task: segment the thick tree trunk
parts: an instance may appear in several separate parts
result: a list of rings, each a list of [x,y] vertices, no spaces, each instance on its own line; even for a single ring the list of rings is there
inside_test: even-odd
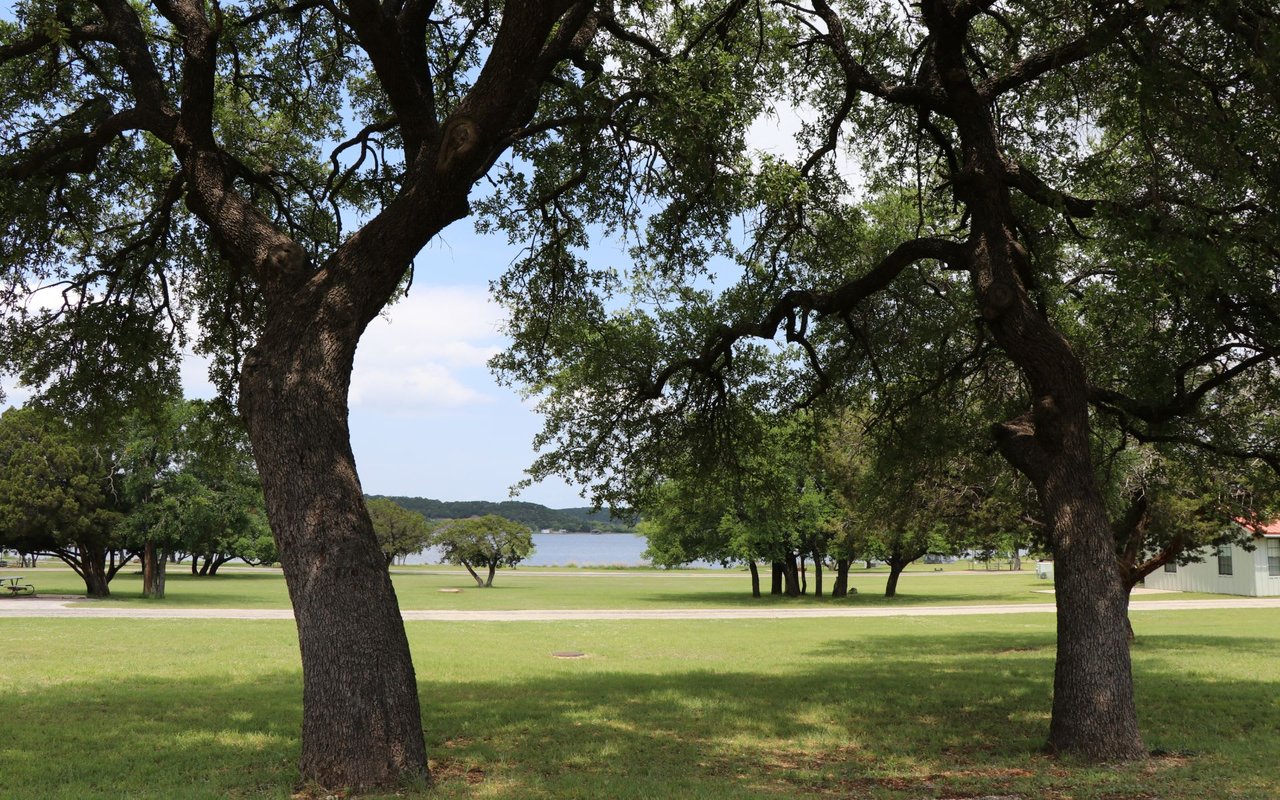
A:
[[[492,586],[496,570],[496,564],[490,563],[488,566],[488,571],[486,580],[484,584],[485,587],[490,587]]]
[[[297,311],[307,322],[291,319],[286,312],[269,322],[253,352],[245,359],[240,398],[263,484],[266,505],[296,618],[303,670],[302,779],[329,788],[393,787],[407,780],[429,780],[415,674],[393,586],[365,506],[351,448],[347,417],[347,398],[355,345],[364,326],[342,302],[352,299],[339,293],[329,317],[312,309]]]
[[[822,559],[816,552],[813,557],[814,571],[814,597],[823,597],[823,578]]]
[[[802,553],[798,559],[798,568],[800,584],[799,594],[803,595],[807,594],[808,583],[807,581],[806,558]]]
[[[478,587],[484,588],[484,582],[469,562],[463,560],[461,562],[475,581]]]
[[[110,596],[109,585],[109,580],[106,563],[106,551],[82,550],[80,555],[81,576],[85,583],[87,596],[93,598],[105,598]]]
[[[900,576],[908,562],[904,562],[897,559],[890,559],[889,563],[890,571],[886,585],[884,597],[895,597]]]
[[[752,594],[753,598],[761,598],[760,580],[759,571],[756,563],[754,559],[748,559],[748,564],[751,578]]]
[[[784,593],[790,597],[799,597],[801,593],[799,579],[799,572],[795,554],[789,554],[784,562]]]
[[[784,593],[784,567],[782,561],[774,560],[771,564],[771,595],[780,595]]]
[[[832,598],[842,598],[847,596],[848,592],[848,574],[852,562],[847,559],[837,559],[836,565],[837,571],[831,594]]]
[[[163,599],[165,595],[165,585],[167,558],[165,554],[156,547],[154,540],[148,539],[144,546],[142,561],[143,577],[143,596],[148,598]]]
[[[1133,759],[1146,755],[1137,726],[1125,625],[1125,594],[1115,554],[1115,545],[1091,462],[1088,410],[1089,388],[1083,364],[1041,308],[1046,297],[1033,297],[1036,266],[1017,234],[1020,224],[1009,193],[1014,177],[1000,143],[990,98],[977,91],[966,46],[967,23],[958,23],[953,4],[931,0],[921,4],[923,20],[934,36],[930,68],[944,97],[945,114],[955,121],[959,142],[953,188],[971,217],[965,255],[977,306],[992,335],[1025,377],[1031,409],[993,429],[1004,456],[1035,485],[1054,543],[1058,644],[1049,750],[1098,759]]]

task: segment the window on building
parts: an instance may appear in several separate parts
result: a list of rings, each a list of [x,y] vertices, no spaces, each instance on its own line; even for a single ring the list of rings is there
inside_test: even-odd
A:
[[[1268,571],[1269,576],[1280,576],[1280,539],[1270,538],[1266,540],[1267,551]]]
[[[1170,561],[1164,564],[1164,572],[1169,573],[1177,573],[1177,565],[1175,561]]]
[[[1218,575],[1228,576],[1233,574],[1232,559],[1232,548],[1228,545],[1221,545],[1217,547]]]

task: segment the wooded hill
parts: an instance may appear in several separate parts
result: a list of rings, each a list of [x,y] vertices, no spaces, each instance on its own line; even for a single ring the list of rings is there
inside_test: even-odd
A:
[[[590,507],[552,509],[540,504],[520,501],[491,502],[487,501],[443,501],[426,498],[392,496],[387,498],[406,509],[419,512],[429,519],[455,519],[488,514],[495,514],[525,524],[538,531],[549,529],[553,531],[634,532],[634,519],[611,519],[609,509],[594,512]]]

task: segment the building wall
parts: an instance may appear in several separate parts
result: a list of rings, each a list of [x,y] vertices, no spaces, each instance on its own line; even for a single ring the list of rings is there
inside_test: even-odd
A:
[[[1241,547],[1232,545],[1232,575],[1218,575],[1219,566],[1215,548],[1205,548],[1201,553],[1205,561],[1177,567],[1177,572],[1169,573],[1160,569],[1148,576],[1143,583],[1147,588],[1251,596],[1280,596],[1280,577],[1268,576],[1267,540],[1259,536],[1255,541],[1257,548],[1251,553]]]

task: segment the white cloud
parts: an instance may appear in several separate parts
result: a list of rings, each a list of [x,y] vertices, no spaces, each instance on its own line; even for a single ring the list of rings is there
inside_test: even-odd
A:
[[[383,410],[411,411],[425,407],[446,407],[488,402],[490,398],[465,384],[444,366],[436,363],[426,363],[418,365],[406,364],[391,368],[358,368],[354,376],[349,400],[353,407],[374,407]]]
[[[485,368],[487,360],[502,349],[503,341],[498,331],[503,311],[489,300],[487,291],[480,287],[424,287],[415,290],[368,326],[357,351],[350,398],[352,407],[376,408],[408,413],[489,402],[486,391],[494,385]]]

